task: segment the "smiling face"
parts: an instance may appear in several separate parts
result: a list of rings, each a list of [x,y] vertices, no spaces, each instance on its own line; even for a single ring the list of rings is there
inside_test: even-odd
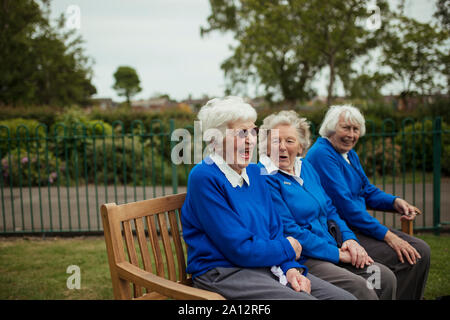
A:
[[[353,149],[357,142],[360,136],[360,125],[353,123],[346,122],[343,114],[341,114],[338,122],[336,128],[336,132],[329,137],[329,139],[334,148],[340,153],[344,153],[348,152]]]
[[[255,128],[256,128],[255,124],[251,121],[236,121],[228,125],[225,138],[223,141],[224,159],[229,166],[239,174],[241,173],[242,169],[248,166],[252,158],[253,152],[257,139]]]
[[[294,166],[296,157],[302,153],[303,149],[298,136],[297,130],[293,126],[285,124],[281,124],[274,127],[270,132],[268,139],[268,145],[267,149],[270,154],[269,155],[273,163],[279,168],[283,170],[292,174],[294,173]],[[271,153],[271,150],[276,151]]]

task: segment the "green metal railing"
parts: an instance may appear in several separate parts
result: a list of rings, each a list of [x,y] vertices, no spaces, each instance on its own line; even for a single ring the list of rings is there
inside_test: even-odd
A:
[[[58,123],[50,129],[42,124],[32,129],[22,124],[14,132],[5,126],[0,126],[0,191],[1,203],[0,234],[91,232],[101,232],[100,205],[108,202],[125,203],[185,191],[189,172],[194,164],[175,165],[171,160],[171,151],[178,142],[171,139],[175,127],[173,119],[166,123],[156,119],[147,125],[136,119],[127,129],[120,120],[109,125],[101,122],[90,124],[76,124],[70,128]],[[427,119],[417,122],[407,118],[398,125],[391,119],[385,119],[381,124],[367,121],[367,132],[357,145],[358,154],[370,180],[385,191],[399,195],[422,209],[423,215],[415,220],[415,230],[433,230],[438,233],[442,226],[450,223],[448,197],[450,185],[449,168],[442,164],[444,140],[450,138],[449,132],[443,128],[441,118]],[[395,228],[398,224],[398,216],[384,213],[373,213],[382,222]],[[187,126],[187,130],[193,132],[194,126]],[[316,129],[312,126],[313,137]]]

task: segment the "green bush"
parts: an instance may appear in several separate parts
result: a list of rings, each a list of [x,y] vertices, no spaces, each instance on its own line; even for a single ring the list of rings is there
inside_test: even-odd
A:
[[[400,129],[395,142],[403,149],[403,154],[405,161],[405,171],[412,170],[415,161],[415,168],[420,170],[425,167],[425,171],[433,171],[433,124],[431,120],[426,120],[413,124],[409,124],[405,127],[403,133]],[[450,175],[450,165],[449,161],[450,155],[450,148],[447,147],[450,145],[450,133],[442,134],[442,145],[441,164],[442,172],[446,175]],[[448,125],[444,122],[442,122],[442,130],[450,131],[450,125]]]
[[[28,136],[28,143],[31,144],[33,140],[37,140],[39,144],[39,142],[44,142],[47,135],[46,130],[46,125],[41,125],[38,121],[34,120],[19,118],[1,121],[0,122],[0,157],[3,157],[9,150],[13,150],[19,147],[26,148],[26,140]]]
[[[40,123],[44,124],[49,127],[56,122],[56,117],[60,114],[64,112],[64,109],[60,107],[48,106],[29,106],[25,107],[13,106],[15,107],[7,106],[1,106],[2,110],[0,113],[0,119],[1,121],[19,118],[27,119],[31,120],[35,120]]]
[[[65,163],[56,159],[55,155],[47,150],[42,146],[33,146],[27,150],[14,149],[10,154],[1,159],[1,177],[3,180],[3,185],[16,187],[21,186],[40,186],[55,185],[59,178],[59,183],[66,183],[66,178],[64,171],[66,167]]]
[[[397,145],[393,145],[391,137],[384,137],[384,143],[382,138],[375,139],[376,142],[372,145],[372,141],[363,145],[363,143],[358,143],[356,150],[355,150],[360,156],[361,163],[365,169],[367,174],[373,174],[375,172],[381,175],[384,173],[390,175],[394,173],[399,173],[401,169],[401,148]],[[365,152],[361,151],[364,149]]]

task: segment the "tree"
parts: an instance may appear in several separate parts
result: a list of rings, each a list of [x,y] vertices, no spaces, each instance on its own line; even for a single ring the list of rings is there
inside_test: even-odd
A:
[[[320,66],[316,55],[310,51],[307,43],[308,39],[299,36],[299,23],[291,13],[289,7],[281,4],[277,1],[264,2],[260,1],[220,1],[210,0],[212,12],[208,19],[209,27],[201,29],[201,34],[204,35],[215,30],[224,32],[229,31],[233,32],[239,43],[234,49],[234,54],[220,65],[229,81],[227,90],[230,93],[252,81],[264,87],[267,97],[269,98],[279,93],[288,101],[294,101],[306,98],[311,95],[310,83],[314,74],[319,70]]]
[[[83,55],[82,40],[80,36],[76,37],[76,30],[63,30],[65,19],[64,14],[58,20],[56,26],[52,26],[49,19],[49,0],[43,0],[39,2],[31,0],[0,0],[0,53],[0,104],[7,105],[56,105],[63,106],[73,104],[84,104],[96,90],[91,81],[92,75],[91,60]]]
[[[369,16],[364,0],[332,0],[328,1],[312,0],[289,0],[267,1],[255,0],[237,1],[210,0],[211,14],[208,18],[208,26],[200,28],[202,36],[213,31],[232,32],[238,44],[234,49],[234,55],[227,59],[221,66],[232,85],[245,84],[252,80],[256,83],[264,86],[269,96],[279,92],[287,100],[294,101],[308,98],[312,93],[311,83],[315,75],[324,67],[328,67],[330,75],[328,86],[328,103],[331,103],[335,81],[339,68],[345,69],[357,57],[365,54],[376,45],[377,32],[369,32],[357,21]],[[380,6],[385,6],[385,1],[378,1]]]
[[[140,81],[135,69],[131,67],[125,66],[119,66],[115,73],[114,72],[115,83],[113,87],[118,93],[119,96],[125,96],[127,102],[130,106],[130,98],[135,95],[142,90],[140,86]]]
[[[381,64],[390,68],[391,82],[399,82],[402,86],[401,97],[403,98],[416,92],[422,95],[427,94],[431,94],[442,89],[442,84],[439,83],[438,77],[448,72],[448,66],[445,61],[446,56],[448,60],[448,48],[445,44],[448,40],[448,33],[440,30],[431,24],[419,22],[411,18],[399,15],[390,21],[382,46],[383,54]]]
[[[350,72],[340,76],[341,79],[344,79],[346,92],[348,97],[352,99],[359,99],[364,100],[368,102],[380,102],[382,99],[382,95],[381,90],[388,81],[390,77],[377,71],[372,73],[366,72],[359,73],[355,72]]]
[[[434,17],[438,19],[440,22],[443,28],[445,28],[450,31],[450,1],[448,0],[437,0],[436,3],[436,9],[437,9],[434,15]]]

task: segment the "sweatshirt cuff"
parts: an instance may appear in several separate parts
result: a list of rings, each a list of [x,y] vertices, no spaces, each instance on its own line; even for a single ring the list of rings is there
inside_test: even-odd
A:
[[[384,238],[388,230],[387,226],[381,225],[373,232],[373,235],[377,240],[384,241]]]
[[[329,250],[329,254],[327,256],[329,257],[330,261],[336,264],[339,263],[339,249],[338,247],[334,247]]]
[[[296,255],[295,251],[287,238],[281,238],[280,241],[284,250],[286,256],[286,260],[295,260]]]
[[[303,269],[302,275],[306,276],[308,272],[308,268],[294,260],[293,261],[289,261],[282,264],[281,265],[280,267],[284,273],[285,274],[289,269],[294,268],[299,269]]]
[[[342,237],[342,241],[344,242],[348,240],[354,240],[359,243],[359,241],[356,236],[352,231],[343,231],[342,233],[341,231]]]

